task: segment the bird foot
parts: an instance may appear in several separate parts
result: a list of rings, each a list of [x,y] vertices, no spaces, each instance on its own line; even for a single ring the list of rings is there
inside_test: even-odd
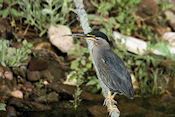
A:
[[[103,105],[107,106],[107,105],[108,102],[112,103],[117,104],[117,101],[114,100],[114,98],[116,94],[115,92],[111,97],[111,92],[108,92],[108,95],[104,101]]]
[[[111,105],[113,104],[117,104],[117,101],[114,100],[114,98],[116,94],[115,92],[112,96],[110,91],[109,90],[108,95],[104,101],[104,104],[102,105],[108,106],[109,105],[108,109],[110,116],[113,112],[114,111],[116,110],[117,113],[121,113],[120,112],[116,105]]]

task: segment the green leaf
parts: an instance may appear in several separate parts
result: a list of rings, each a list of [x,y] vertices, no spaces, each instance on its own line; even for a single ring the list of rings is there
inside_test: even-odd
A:
[[[95,85],[96,84],[95,80],[91,80],[85,85],[87,86],[91,85]]]
[[[1,14],[3,18],[6,18],[9,14],[9,8],[6,9],[1,11],[0,14],[0,16]]]
[[[86,62],[83,58],[81,61],[82,66],[83,65],[87,64],[86,63]]]
[[[28,47],[31,48],[33,45],[34,44],[28,43]]]
[[[87,69],[91,69],[92,65],[91,63],[87,63],[86,66]]]
[[[76,70],[77,69],[79,65],[78,61],[74,60],[71,64],[71,69]]]
[[[91,0],[92,5],[96,7],[100,6],[95,2]]]
[[[1,65],[5,67],[6,67],[6,65],[4,61],[1,61]]]
[[[6,104],[4,103],[0,103],[0,110],[5,111],[6,111]]]
[[[21,15],[21,13],[15,9],[13,8],[11,8],[10,11],[11,15],[15,17],[20,17]]]
[[[165,55],[170,57],[171,54],[170,51],[165,43],[158,43],[154,46],[155,47],[153,48],[158,50]]]
[[[68,50],[68,55],[70,55],[74,54],[74,50],[70,50],[69,52]]]
[[[85,53],[89,53],[89,52],[88,48],[83,48],[83,52]]]

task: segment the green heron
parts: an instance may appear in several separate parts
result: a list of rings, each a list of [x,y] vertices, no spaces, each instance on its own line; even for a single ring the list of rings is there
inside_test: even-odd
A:
[[[114,98],[116,93],[123,94],[128,97],[128,98],[133,99],[134,95],[134,91],[130,74],[124,63],[110,48],[108,37],[102,32],[98,31],[94,31],[87,34],[76,34],[66,35],[69,36],[77,37],[81,38],[88,39],[93,41],[92,55],[94,59],[95,64],[99,74],[99,77],[104,84],[109,88],[108,95],[104,102],[106,102],[103,104],[107,104],[106,101],[109,100],[113,101],[115,104]],[[111,94],[111,90],[114,94],[112,96]],[[113,109],[111,105],[111,110],[113,110]]]

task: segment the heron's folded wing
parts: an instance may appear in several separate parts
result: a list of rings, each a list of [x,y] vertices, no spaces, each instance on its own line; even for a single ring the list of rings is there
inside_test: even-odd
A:
[[[103,58],[100,59],[98,63],[99,73],[100,71],[100,76],[105,85],[108,85],[106,86],[114,91],[118,91],[123,93],[127,96],[132,96],[134,92],[132,84],[132,82],[130,74],[127,69],[123,62],[113,51],[109,50],[104,50],[102,54],[103,54]]]

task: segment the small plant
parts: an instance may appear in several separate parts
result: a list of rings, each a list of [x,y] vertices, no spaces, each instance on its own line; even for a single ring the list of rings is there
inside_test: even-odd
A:
[[[167,59],[171,59],[173,60],[167,48],[164,44],[161,43],[156,45],[155,46],[148,44],[148,48],[145,52],[145,54],[144,56],[140,55],[136,55],[128,52],[127,51],[124,45],[119,45],[117,50],[116,48],[115,52],[124,60],[125,60],[127,66],[132,72],[135,76],[136,80],[138,81],[139,87],[139,94],[142,94],[147,95],[151,94],[155,95],[160,94],[160,92],[165,92],[168,86],[169,80],[173,75],[173,77],[175,76],[174,74],[175,70],[171,68],[175,67],[175,66],[171,66],[169,69],[164,66],[161,66],[160,63],[161,63]],[[152,49],[150,48],[155,48],[159,50],[164,54],[166,55],[166,57],[160,56],[156,56],[151,54],[149,49]],[[166,69],[168,70],[165,70]],[[170,78],[167,78],[168,77]]]
[[[4,103],[0,103],[0,111],[6,111],[6,104]]]
[[[22,47],[18,49],[14,48],[15,47],[10,47],[10,41],[6,40],[4,40],[0,38],[0,64],[3,66],[14,67],[18,67],[24,65],[26,65],[25,60],[29,59],[28,58],[28,56],[31,52],[30,48],[32,47],[32,44],[28,43],[25,39],[22,43],[23,43],[23,47]]]
[[[71,74],[72,74],[69,80],[70,81],[74,79],[76,79],[76,92],[75,90],[73,105],[74,103],[74,107],[76,110],[79,104],[80,104],[81,100],[79,96],[80,96],[82,91],[81,89],[81,85],[86,82],[85,78],[86,79],[85,77],[89,77],[87,78],[91,81],[88,81],[87,85],[96,85],[96,83],[99,83],[95,80],[99,80],[94,76],[93,76],[94,74],[91,75],[89,72],[90,71],[92,71],[92,62],[88,59],[89,53],[87,48],[80,47],[79,42],[76,46],[76,50],[74,51],[70,51],[69,54],[73,54],[73,53],[77,55],[77,58],[71,62],[71,70],[72,70]]]
[[[15,5],[18,5],[18,1],[14,0],[0,0],[0,17],[1,15],[4,19],[5,18],[9,16],[12,16],[16,18],[21,17],[22,16],[22,12],[21,12],[14,8]],[[6,7],[2,6],[4,5],[8,6]]]
[[[68,24],[67,20],[69,16],[69,12],[73,5],[71,4],[72,0],[4,0],[0,0],[0,16],[2,16],[4,18],[11,16],[15,18],[16,19],[23,19],[24,21],[24,25],[27,24],[35,27],[35,29],[39,30],[40,36],[43,36],[47,31],[50,25],[63,24]],[[74,21],[73,19],[70,23]],[[14,21],[15,20],[11,21],[14,22]]]
[[[93,85],[94,86],[92,90],[91,91],[92,93],[96,93],[101,90],[101,85],[100,87],[99,81],[96,76],[89,76],[88,79],[89,80],[86,85],[87,86]]]
[[[72,0],[22,0],[24,1],[18,0],[18,3],[20,7],[22,12],[23,12],[23,18],[25,19],[24,24],[29,24],[36,27],[40,32],[40,36],[44,35],[47,31],[50,25],[63,24],[67,23],[67,22],[66,18],[68,17],[69,9],[70,8],[72,7],[72,3],[71,5]]]

